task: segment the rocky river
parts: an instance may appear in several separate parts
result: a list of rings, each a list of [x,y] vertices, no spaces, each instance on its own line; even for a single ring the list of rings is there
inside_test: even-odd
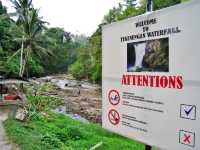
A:
[[[78,119],[81,121],[85,122],[89,121],[97,123],[101,123],[101,117],[102,111],[101,109],[102,105],[101,88],[99,85],[90,83],[87,81],[78,81],[67,75],[63,74],[60,75],[48,76],[40,78],[35,78],[30,80],[30,83],[34,85],[30,86],[32,87],[31,91],[36,95],[41,95],[58,97],[63,99],[64,101],[64,105],[59,107],[55,111],[66,114],[67,115],[73,118]]]

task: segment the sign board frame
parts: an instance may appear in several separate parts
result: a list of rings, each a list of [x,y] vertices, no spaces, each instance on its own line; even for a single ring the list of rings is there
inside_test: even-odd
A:
[[[200,19],[197,18],[200,11],[200,1],[194,0],[193,1],[134,17],[107,25],[103,26],[102,45],[103,52],[102,55],[103,61],[102,82],[103,90],[102,94],[103,100],[103,127],[111,131],[141,142],[154,146],[169,150],[200,150],[200,144],[197,142],[200,138],[200,132],[198,127],[200,123],[199,111],[200,105],[198,101],[200,97],[199,93],[200,87],[200,69],[198,64],[198,60],[200,56],[199,45],[200,41],[199,38],[200,32],[199,28],[200,24]],[[115,125],[110,123],[108,115],[110,110],[114,110],[118,112],[120,121]],[[115,95],[115,92],[111,97],[112,100],[109,100],[109,94],[113,89],[119,93]],[[162,60],[157,61],[158,58],[162,58]],[[119,103],[115,102],[115,100],[119,100]]]

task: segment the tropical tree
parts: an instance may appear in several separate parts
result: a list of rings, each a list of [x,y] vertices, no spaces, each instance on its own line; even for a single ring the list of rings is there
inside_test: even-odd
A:
[[[106,24],[113,22],[115,22],[119,20],[119,16],[121,15],[122,10],[122,6],[120,3],[118,7],[114,7],[108,11],[110,12],[104,16],[103,23]]]
[[[22,77],[23,77],[26,69],[28,73],[28,61],[32,55],[36,55],[40,57],[42,57],[43,54],[48,55],[50,54],[50,50],[49,52],[48,50],[43,48],[37,44],[38,42],[38,37],[43,29],[46,27],[44,26],[46,22],[42,21],[43,18],[38,16],[39,10],[35,9],[32,4],[32,0],[11,0],[12,3],[16,11],[13,15],[15,15],[17,18],[17,25],[20,26],[21,30],[21,38],[15,40],[17,40],[21,42],[21,48],[15,52],[11,58],[15,56],[20,53],[20,67],[19,76]]]

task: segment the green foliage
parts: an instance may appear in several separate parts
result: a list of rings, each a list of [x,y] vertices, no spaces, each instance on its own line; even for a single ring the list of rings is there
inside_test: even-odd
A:
[[[67,133],[69,137],[69,138],[75,141],[78,140],[83,139],[83,136],[79,128],[77,127],[72,126],[74,127],[70,127],[67,129]]]
[[[78,79],[83,78],[91,80],[91,81],[100,83],[101,81],[101,74],[102,70],[101,66],[102,62],[101,58],[102,56],[102,52],[101,46],[102,48],[101,37],[101,27],[102,25],[125,19],[131,17],[139,15],[145,13],[146,9],[146,0],[141,0],[140,6],[136,6],[134,2],[134,0],[124,0],[125,4],[119,4],[118,7],[114,7],[111,9],[109,11],[104,17],[102,24],[101,23],[95,33],[90,37],[88,42],[84,49],[80,51],[78,51],[78,56],[76,62],[70,66],[69,72],[76,78]],[[181,0],[154,0],[154,8],[155,10],[181,3]]]
[[[60,140],[60,141],[64,143],[68,141],[66,140],[69,140],[70,135],[72,137],[74,137],[67,132],[71,132],[70,131],[69,129],[65,130],[67,129],[61,129],[63,130],[58,130],[55,134],[56,138]],[[74,135],[73,132],[72,134]],[[79,134],[78,136],[80,137]],[[76,135],[77,135],[77,134],[76,133]],[[75,135],[75,137],[76,137],[76,136]]]
[[[9,61],[5,63],[5,67],[8,73],[9,72],[11,74],[17,75],[19,71],[20,63],[20,59],[18,58],[21,58],[17,56],[13,58],[12,61]]]
[[[60,28],[48,28],[44,33],[44,34],[39,37],[41,40],[40,45],[45,48],[48,49],[50,49],[54,55],[52,56],[54,57],[49,57],[48,59],[44,58],[43,65],[43,66],[46,71],[46,73],[59,72],[66,72],[68,68],[68,65],[74,62],[75,57],[73,53],[73,49],[76,48],[76,44],[74,47],[74,43],[71,41],[71,37],[70,33],[64,31],[64,29]]]
[[[52,83],[47,82],[47,83],[42,84],[44,85],[39,85],[39,87],[37,87],[37,95],[41,95],[46,93],[50,93],[52,91],[56,88]]]
[[[154,3],[154,8],[155,10],[160,9],[171,6],[181,3],[181,0],[155,0]]]
[[[44,143],[44,146],[49,148],[50,149],[60,149],[58,148],[62,147],[62,143],[59,139],[54,136],[56,135],[51,135],[48,134],[44,135],[41,139],[43,145]]]
[[[83,68],[81,63],[77,61],[75,63],[70,66],[69,71],[73,76],[74,77],[77,79],[81,79],[85,77],[85,75],[84,68]]]
[[[10,76],[18,76],[21,71],[28,77],[33,76],[39,76],[47,74],[58,73],[63,72],[67,72],[68,68],[70,64],[74,63],[76,57],[76,53],[75,49],[80,47],[84,44],[85,46],[85,38],[81,34],[80,39],[77,35],[75,40],[72,40],[73,35],[61,28],[47,28],[43,26],[45,22],[40,19],[42,19],[39,15],[39,11],[34,8],[31,0],[12,0],[13,5],[16,11],[17,12],[13,13],[16,17],[17,21],[12,20],[7,13],[6,9],[0,1],[0,74],[6,74]],[[20,54],[22,47],[22,40],[24,47],[23,57],[24,63],[23,62],[24,69],[22,69],[20,62]],[[79,39],[77,42],[77,37]]]
[[[41,112],[51,109],[53,109],[62,104],[63,104],[63,101],[61,99],[53,97],[45,96],[29,96],[28,99],[28,110],[37,112]]]
[[[14,51],[15,51],[15,49],[19,48],[19,46],[16,41],[15,38],[17,38],[16,32],[17,33],[18,33],[17,31],[18,29],[13,20],[12,20],[5,15],[0,15],[0,45],[1,53],[0,51],[1,55],[0,53],[1,60],[3,57],[4,61],[8,55]]]
[[[53,97],[45,96],[29,96],[28,98],[28,102],[25,107],[25,108],[28,112],[28,116],[27,120],[36,120],[43,117],[42,113],[43,113],[51,109],[54,109],[59,106],[63,104],[63,101],[61,99]]]
[[[100,82],[101,81],[102,67],[100,63],[97,63],[93,66],[91,74],[92,75],[90,79],[93,81]]]
[[[181,0],[181,2],[186,2],[191,0]]]
[[[33,76],[38,76],[44,74],[44,70],[42,66],[40,64],[39,60],[36,59],[38,58],[31,58],[31,56],[28,60],[28,62],[27,62],[29,70],[25,70],[28,71],[25,73],[30,74]],[[5,68],[7,73],[8,71],[8,73],[13,75],[16,76],[18,75],[20,67],[20,56],[19,55],[15,56],[13,59],[12,57],[12,61],[5,61],[4,64],[4,70]]]
[[[32,5],[32,0],[24,0],[20,1],[16,0],[14,0],[10,2],[12,2],[15,8],[16,12],[17,19],[17,23],[21,28],[22,29],[21,33],[21,37],[20,41],[21,43],[21,47],[18,51],[21,53],[20,58],[20,67],[19,76],[22,77],[24,76],[25,71],[29,72],[28,63],[30,58],[34,56],[36,56],[41,57],[41,53],[43,55],[47,55],[51,53],[48,50],[41,47],[37,44],[37,36],[41,33],[44,28],[44,24],[47,22],[42,21],[40,16],[39,18],[39,10],[33,8]]]
[[[77,52],[78,54],[76,62],[70,66],[69,71],[74,77],[78,79],[82,79],[84,78],[94,82],[100,82],[101,80],[101,61],[102,63],[101,56],[101,33],[98,29],[89,39],[87,45],[84,47],[77,49]]]
[[[0,2],[0,15],[8,13],[7,12],[7,11],[5,7],[3,6],[1,0]]]
[[[28,63],[29,70],[27,70],[30,75],[33,76],[37,76],[45,74],[44,73],[44,69],[40,62],[37,58],[29,58]]]
[[[7,60],[18,51],[20,51],[22,43],[22,36],[24,36],[25,55],[29,55],[24,72],[25,76],[38,76],[55,73],[60,73],[69,71],[76,79],[87,79],[93,82],[101,83],[102,60],[101,26],[103,25],[145,13],[146,9],[146,0],[141,0],[139,6],[134,5],[134,0],[124,0],[123,3],[109,10],[108,14],[105,15],[102,22],[92,36],[88,38],[83,35],[73,35],[61,28],[48,28],[44,27],[44,22],[40,16],[38,10],[34,9],[31,0],[12,0],[16,10],[17,21],[12,20],[8,15],[5,7],[4,7],[0,1],[0,74],[11,74],[15,76],[18,76],[20,69],[20,52],[10,61]],[[177,4],[184,0],[154,0],[154,10],[159,9]]]
[[[89,79],[89,78],[91,71],[91,66],[92,62],[91,57],[91,53],[88,48],[89,47],[85,47],[77,49],[78,53],[78,58],[76,62],[70,66],[69,71],[74,77],[78,79],[82,79],[84,78]]]
[[[42,150],[46,149],[65,150],[87,150],[89,149],[98,143],[102,141],[103,145],[98,149],[101,150],[144,150],[144,145],[138,142],[128,139],[107,131],[103,129],[100,125],[96,124],[84,124],[78,121],[69,118],[63,115],[51,113],[49,112],[47,117],[40,118],[36,120],[32,120],[27,123],[19,122],[11,118],[4,122],[4,124],[7,134],[11,140],[16,142],[22,150]]]
[[[109,23],[114,22],[119,20],[119,16],[121,16],[122,10],[122,6],[120,5],[116,8],[117,7],[113,7],[113,9],[110,9],[108,14],[104,16],[103,24],[104,23]]]

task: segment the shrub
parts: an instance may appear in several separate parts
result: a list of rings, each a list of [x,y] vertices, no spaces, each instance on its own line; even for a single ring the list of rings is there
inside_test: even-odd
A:
[[[69,74],[70,72],[73,76],[74,77],[77,79],[81,79],[85,77],[85,72],[83,67],[81,63],[77,61],[78,62],[73,63],[75,64],[70,65],[69,70]]]
[[[62,104],[63,104],[63,101],[61,99],[53,97],[47,96],[29,96],[28,99],[28,103],[31,109],[33,109],[37,111],[37,112],[41,112],[46,110],[49,109],[53,109]]]
[[[83,137],[82,133],[81,133],[79,128],[77,127],[69,127],[68,130],[68,136],[73,140],[80,140],[82,137],[83,139]]]
[[[63,130],[59,131],[58,130],[55,134],[56,138],[58,138],[60,141],[65,142],[69,139],[67,132]]]
[[[62,142],[53,135],[48,134],[44,135],[41,139],[41,140],[44,145],[44,146],[48,148],[49,147],[57,148],[57,149],[62,147]]]
[[[36,119],[40,117],[41,117],[40,111],[41,112],[42,112],[52,109],[54,109],[60,105],[64,104],[63,103],[62,99],[57,98],[48,96],[29,96],[28,99],[28,104],[26,106],[27,111],[28,109],[29,115],[28,119]]]

